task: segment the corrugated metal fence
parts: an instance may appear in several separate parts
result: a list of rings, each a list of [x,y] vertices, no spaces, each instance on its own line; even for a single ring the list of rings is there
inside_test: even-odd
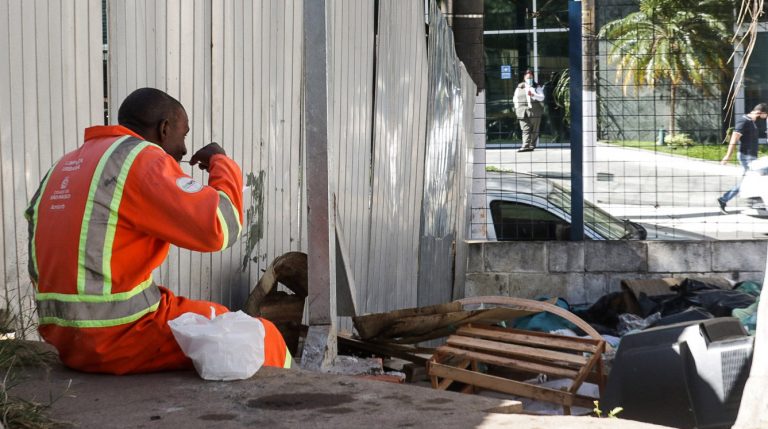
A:
[[[101,8],[99,0],[69,0],[55,1],[5,0],[0,3],[0,88],[0,163],[2,227],[0,231],[0,274],[4,284],[4,301],[0,306],[6,306],[16,315],[23,315],[18,320],[22,329],[30,327],[34,321],[33,291],[27,271],[27,224],[23,214],[29,199],[37,188],[41,177],[65,152],[75,149],[82,140],[85,126],[103,121],[103,94],[102,79]]]
[[[475,87],[456,60],[451,35],[437,9],[427,16],[422,2],[334,0],[328,2],[329,158],[334,159],[337,213],[348,243],[361,313],[399,308],[451,298],[454,266],[453,241],[463,239],[468,142]],[[163,89],[178,98],[187,109],[191,130],[187,142],[190,154],[211,141],[218,141],[241,166],[247,178],[246,201],[248,234],[233,248],[223,253],[202,254],[174,248],[155,278],[181,295],[218,301],[236,307],[242,304],[263,270],[276,256],[291,250],[306,250],[304,152],[301,123],[302,81],[302,1],[269,0],[249,1],[107,0],[109,123],[115,123],[118,104],[133,90],[146,85]],[[1,2],[0,16],[11,31],[0,32],[0,110],[0,149],[2,153],[3,273],[9,300],[30,297],[26,268],[26,224],[21,213],[43,173],[57,157],[80,144],[85,126],[102,123],[101,2],[22,1]],[[201,173],[187,166],[189,175],[205,180]],[[424,23],[429,16],[429,47]]]

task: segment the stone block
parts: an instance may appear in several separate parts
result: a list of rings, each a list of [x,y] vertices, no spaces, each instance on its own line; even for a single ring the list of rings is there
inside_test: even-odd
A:
[[[577,274],[568,274],[564,276],[567,278],[567,288],[565,292],[561,297],[565,299],[570,304],[580,304],[585,302],[584,295],[584,289],[585,277],[581,272]]]
[[[648,270],[650,273],[657,272],[705,272],[710,270],[712,265],[712,257],[711,242],[703,241],[694,242],[692,241],[682,241],[678,242],[670,241],[649,241],[647,244],[648,260]]]
[[[559,242],[553,241],[547,243],[548,268],[550,272],[577,272],[582,273],[584,270],[584,246],[583,242]]]
[[[527,273],[534,272],[546,273],[546,255],[544,242],[489,242],[484,244],[485,272],[492,272],[516,273],[521,272]]]
[[[483,248],[484,244],[481,242],[468,242],[467,245],[468,256],[467,269],[467,273],[474,273],[483,272]]]
[[[571,304],[590,303],[594,303],[601,297],[607,293],[607,280],[606,275],[602,274],[584,274],[583,295],[583,300],[579,302],[571,302]]]
[[[758,271],[752,272],[746,271],[748,272],[739,272],[735,273],[730,279],[736,282],[747,281],[747,280],[756,282],[763,285],[764,279],[764,275],[765,275],[763,271]]]
[[[493,296],[498,295],[505,296],[509,296],[508,281],[508,275],[497,273],[471,273],[466,276],[465,289],[465,297],[482,296]]]
[[[578,289],[578,285],[569,286],[571,281],[578,282],[577,276],[572,276],[564,274],[543,274],[521,273],[514,273],[509,275],[508,279],[509,285],[509,296],[528,299],[535,299],[541,297],[569,297],[569,289]]]
[[[647,248],[645,242],[637,241],[588,241],[584,243],[585,271],[594,273],[605,272],[638,272],[643,273],[647,271]]]
[[[766,262],[766,250],[768,242],[760,240],[742,240],[738,241],[715,241],[711,242],[712,248],[712,272],[726,272],[731,271],[735,272],[754,271],[764,272]]]

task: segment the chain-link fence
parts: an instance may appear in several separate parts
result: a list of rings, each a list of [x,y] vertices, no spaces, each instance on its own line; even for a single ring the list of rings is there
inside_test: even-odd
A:
[[[572,171],[584,180],[574,190],[583,192],[584,236],[593,239],[741,239],[768,238],[768,173],[759,168],[766,149],[765,116],[751,113],[753,107],[768,100],[768,27],[763,21],[745,74],[744,87],[728,110],[728,94],[735,70],[744,58],[731,42],[734,31],[734,3],[718,0],[597,0],[591,14],[585,1],[581,16],[583,35],[582,46],[584,70],[578,96],[572,98],[569,69],[570,50],[569,9],[568,0],[486,0],[484,13],[486,142],[483,172],[473,205],[475,237],[502,240],[570,239],[572,204],[579,196],[571,193]],[[581,133],[574,137],[570,101],[582,102]],[[745,174],[744,161],[753,141],[759,141],[759,154]],[[740,193],[728,202],[726,192],[741,183]],[[578,149],[583,163],[574,166],[572,157]],[[723,162],[731,142],[737,143],[727,162]],[[731,140],[735,126],[741,139]]]

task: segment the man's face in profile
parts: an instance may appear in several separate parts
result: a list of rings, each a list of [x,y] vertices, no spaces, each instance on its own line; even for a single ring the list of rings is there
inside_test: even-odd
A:
[[[180,161],[187,152],[187,149],[185,143],[185,138],[189,131],[189,123],[187,114],[183,108],[178,108],[175,112],[174,116],[169,119],[169,128],[167,132],[165,141],[162,148],[177,161]]]

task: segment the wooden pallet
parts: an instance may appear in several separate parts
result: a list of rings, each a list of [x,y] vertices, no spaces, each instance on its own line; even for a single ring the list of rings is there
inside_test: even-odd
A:
[[[444,390],[455,382],[464,383],[463,392],[472,393],[480,388],[563,405],[565,415],[570,413],[572,406],[594,408],[593,401],[599,399],[576,394],[583,381],[595,382],[602,393],[605,382],[605,377],[602,354],[605,350],[605,342],[601,339],[587,339],[489,326],[469,324],[458,329],[455,334],[448,337],[446,344],[437,348],[435,353],[428,363],[428,373],[434,388]],[[569,390],[558,390],[484,373],[488,365],[506,368],[520,372],[534,374],[545,374],[551,378],[563,378],[573,380]]]

